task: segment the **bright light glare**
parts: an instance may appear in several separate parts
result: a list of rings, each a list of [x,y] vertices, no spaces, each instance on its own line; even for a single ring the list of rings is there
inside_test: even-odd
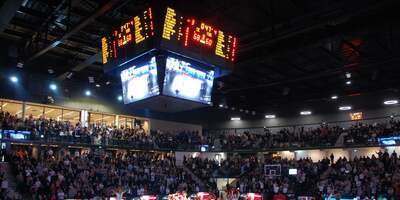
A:
[[[310,115],[313,113],[310,111],[301,111],[300,114],[303,115]]]
[[[86,90],[85,93],[86,96],[91,96],[91,91],[90,90]]]
[[[123,99],[124,98],[120,95],[117,97],[118,101],[122,101]]]
[[[385,106],[386,105],[389,105],[398,104],[398,100],[386,100],[388,101],[384,101]]]
[[[351,110],[353,108],[350,106],[341,106],[340,105],[339,110],[343,111],[347,110]]]
[[[232,116],[231,121],[240,121],[242,119],[239,117],[233,117]]]
[[[338,99],[338,96],[337,95],[333,95],[332,97],[331,95],[331,99],[336,100],[334,99]]]
[[[267,115],[265,115],[265,118],[270,119],[276,118],[276,116],[271,114]]]
[[[18,78],[15,76],[11,76],[10,79],[11,82],[16,83],[18,82]]]
[[[348,80],[350,81],[346,81],[346,85],[351,85],[352,81]]]
[[[51,84],[50,83],[49,88],[54,91],[57,90],[57,85],[55,84]]]

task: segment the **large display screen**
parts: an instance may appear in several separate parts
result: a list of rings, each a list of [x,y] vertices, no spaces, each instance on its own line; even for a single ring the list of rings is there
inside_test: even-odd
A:
[[[133,54],[137,54],[139,48],[138,44],[142,43],[148,38],[154,35],[154,29],[152,9],[148,8],[140,15],[135,16],[125,23],[116,29],[109,35],[101,38],[102,52],[102,60],[103,64],[107,64],[110,62],[117,65],[127,59],[131,58]]]
[[[214,71],[210,70],[200,70],[192,65],[191,63],[172,57],[167,57],[166,64],[163,93],[165,95],[181,98],[207,104],[211,104],[211,94],[213,83],[214,75]]]
[[[123,93],[123,99],[125,104],[134,102],[150,97],[154,96],[159,94],[159,87],[157,81],[157,66],[155,57],[152,57],[147,63],[140,65],[131,67],[122,71],[120,75],[121,77]]]
[[[207,54],[207,56],[212,56],[224,59],[224,60],[232,62],[235,61],[237,45],[237,38],[232,35],[228,34],[221,30],[204,22],[197,20],[193,18],[184,16],[180,14],[173,9],[168,7],[166,10],[165,18],[163,26],[162,39],[169,42],[177,44],[185,48],[186,52],[194,49],[198,50],[203,54]]]

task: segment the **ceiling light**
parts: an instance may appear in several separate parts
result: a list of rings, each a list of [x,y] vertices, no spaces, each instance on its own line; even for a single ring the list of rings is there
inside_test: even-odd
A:
[[[302,111],[301,110],[300,115],[310,115],[313,113],[310,111]]]
[[[91,91],[90,90],[86,90],[85,93],[86,96],[91,96]]]
[[[276,118],[276,116],[272,114],[267,114],[269,115],[265,115],[265,118],[270,119]]]
[[[350,72],[346,72],[345,76],[347,77],[345,78],[349,78],[347,79],[351,78],[351,73]]]
[[[240,121],[242,119],[239,117],[233,117],[232,116],[231,121]]]
[[[398,100],[388,100],[384,101],[385,106],[386,105],[389,105],[398,104]]]
[[[353,108],[350,106],[341,106],[340,105],[339,110],[343,111],[350,110]]]
[[[346,80],[346,85],[351,85],[352,83],[351,79],[350,81],[349,79],[347,82]]]
[[[99,88],[101,85],[99,84],[94,85]]]
[[[9,78],[11,82],[16,83],[18,82],[18,77],[14,76],[12,76]]]
[[[106,84],[107,85],[111,84],[111,82],[109,81],[107,81]]]
[[[338,96],[336,95],[334,95],[330,97],[332,98],[330,99],[334,100],[338,99]]]
[[[57,90],[57,85],[55,84],[51,84],[50,83],[49,88],[53,91]]]
[[[219,107],[222,108],[225,106],[223,104],[219,104]]]
[[[122,95],[120,95],[117,97],[118,101],[122,101],[123,99]]]

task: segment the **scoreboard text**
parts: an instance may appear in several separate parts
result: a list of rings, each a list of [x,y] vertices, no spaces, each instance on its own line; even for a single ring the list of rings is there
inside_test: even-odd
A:
[[[123,24],[108,35],[101,38],[102,54],[102,64],[116,67],[152,48],[157,48],[158,46],[148,47],[150,43],[145,41],[153,36],[166,44],[165,49],[170,50],[175,49],[177,53],[185,54],[196,53],[191,57],[195,58],[201,56],[201,58],[212,64],[222,65],[234,62],[237,50],[238,39],[232,35],[225,32],[211,25],[193,18],[184,16],[178,13],[173,9],[168,7],[162,15],[153,15],[151,7],[139,15],[133,17],[128,21]],[[157,20],[153,16],[162,16],[162,23],[158,27],[155,23]]]
[[[154,35],[154,29],[152,11],[150,7],[140,15],[134,17],[129,21],[120,26],[120,27],[112,32],[112,34],[107,37],[102,37],[102,58],[103,64],[107,64],[111,59],[116,59],[121,57],[124,52],[125,54],[124,48],[131,47],[136,45],[142,42],[146,39]]]
[[[224,33],[223,31],[216,28],[203,22],[197,20],[193,18],[187,18],[179,14],[172,8],[167,8],[165,16],[164,24],[163,28],[162,37],[164,40],[175,41],[179,43],[185,47],[190,47],[201,48],[206,50],[215,55],[223,58],[232,62],[235,60],[236,49],[237,45],[237,38],[231,35]]]

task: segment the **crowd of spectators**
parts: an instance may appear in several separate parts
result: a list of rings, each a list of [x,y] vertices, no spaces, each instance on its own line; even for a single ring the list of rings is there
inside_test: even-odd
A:
[[[329,158],[314,162],[310,158],[306,158],[298,160],[291,160],[279,158],[267,158],[263,161],[258,161],[253,157],[238,159],[233,159],[225,162],[234,169],[239,168],[241,172],[235,170],[231,171],[237,173],[225,177],[236,177],[237,181],[231,185],[227,185],[228,191],[236,190],[241,193],[259,193],[263,195],[265,199],[272,199],[274,195],[282,195],[288,197],[308,196],[319,197],[318,199],[331,196],[338,197],[359,197],[362,199],[376,199],[379,197],[385,197],[390,200],[400,199],[400,159],[395,151],[391,155],[387,152],[378,152],[370,157],[362,157],[351,160],[341,157],[335,160],[333,155]],[[216,175],[216,171],[226,168],[223,164],[217,165],[217,162],[209,159],[193,158],[185,160],[185,164],[195,172],[199,177],[206,178],[209,176]],[[289,173],[289,169],[297,171],[292,174]],[[241,167],[234,167],[238,165]]]
[[[164,195],[180,191],[195,192],[200,190],[198,185],[194,182],[190,175],[186,173],[183,169],[176,166],[174,156],[163,153],[153,153],[137,152],[117,155],[113,156],[109,155],[97,155],[93,153],[74,155],[67,154],[61,155],[50,150],[46,154],[42,155],[36,160],[22,150],[14,151],[11,161],[16,169],[16,178],[20,190],[24,194],[30,194],[33,199],[66,199],[70,198],[79,199],[91,199],[97,197],[101,199],[107,198],[113,196],[123,195],[129,199],[141,195]]]
[[[368,124],[358,123],[353,125],[349,128],[347,130],[347,134],[345,138],[345,143],[349,145],[354,144],[376,144],[378,138],[382,137],[399,136],[400,134],[400,121],[392,118],[385,123],[378,123]]]
[[[186,167],[192,171],[205,185],[205,189],[210,192],[214,194],[218,194],[217,184],[215,180],[215,170],[218,169],[218,164],[215,160],[207,159],[203,160],[199,158],[186,158],[184,155],[183,163]]]
[[[175,132],[167,131],[155,130],[147,132],[143,129],[139,127],[132,128],[124,127],[109,126],[102,124],[90,124],[85,126],[80,123],[73,124],[67,121],[58,121],[42,117],[38,118],[29,117],[22,119],[5,112],[0,112],[0,124],[2,129],[8,129],[27,130],[32,132],[31,139],[40,139],[50,141],[59,141],[75,143],[86,143],[108,145],[123,145],[145,149],[160,149],[200,150],[201,145],[206,145],[212,150],[251,150],[275,148],[321,147],[322,146],[330,147],[335,145],[339,137],[343,134],[344,138],[343,145],[376,145],[379,137],[397,135],[399,134],[400,126],[400,121],[393,119],[388,120],[384,123],[375,123],[371,124],[357,123],[348,128],[341,127],[336,125],[321,124],[320,126],[283,128],[273,132],[266,128],[263,133],[250,133],[249,131],[241,133],[208,133],[201,134],[196,131],[179,131]]]

